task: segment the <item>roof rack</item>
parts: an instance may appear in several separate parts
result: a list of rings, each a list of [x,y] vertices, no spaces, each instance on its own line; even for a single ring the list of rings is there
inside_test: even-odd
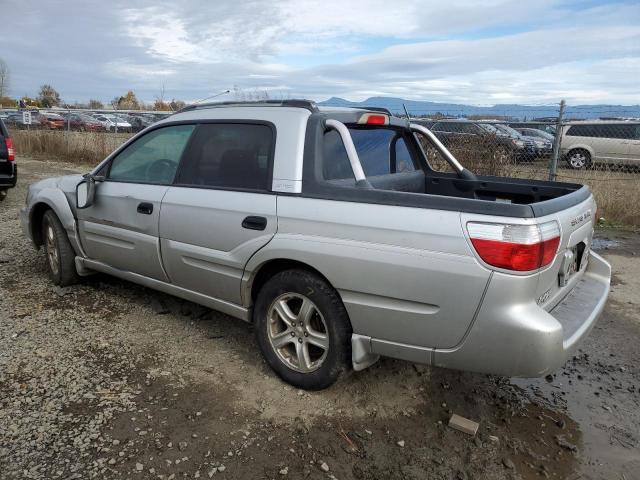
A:
[[[245,106],[280,106],[289,107],[304,108],[312,112],[317,112],[318,110],[314,101],[302,99],[289,99],[285,100],[269,100],[247,101],[234,101],[212,102],[189,105],[174,113],[177,113],[205,108],[225,107],[230,106],[236,106],[240,107]]]

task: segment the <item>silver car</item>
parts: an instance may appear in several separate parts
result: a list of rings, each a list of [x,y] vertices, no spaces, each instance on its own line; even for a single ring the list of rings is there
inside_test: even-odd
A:
[[[52,282],[67,286],[94,272],[103,272],[207,306],[254,324],[258,347],[274,371],[287,382],[308,390],[330,386],[344,369],[366,369],[382,355],[425,364],[508,375],[539,376],[561,366],[593,326],[607,299],[611,267],[590,249],[596,206],[588,187],[575,184],[477,176],[463,167],[427,128],[393,116],[383,109],[323,109],[308,101],[292,101],[198,105],[187,108],[137,134],[86,175],[46,179],[31,185],[21,219],[25,234],[46,253]],[[427,143],[447,159],[455,173],[443,173],[432,169],[423,147]]]
[[[561,153],[570,167],[576,169],[584,169],[596,165],[619,165],[636,166],[640,165],[640,122],[626,121],[582,121],[570,123],[562,127]]]

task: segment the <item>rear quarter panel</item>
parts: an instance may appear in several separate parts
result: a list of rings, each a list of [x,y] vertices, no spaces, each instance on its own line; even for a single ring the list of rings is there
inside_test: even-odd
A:
[[[304,262],[321,272],[338,291],[348,312],[355,333],[389,341],[425,347],[448,348],[459,343],[469,328],[491,273],[474,259],[461,230],[460,213],[436,210],[286,196],[278,196],[278,230],[273,240],[253,257],[246,268],[253,272],[270,259],[287,258]]]

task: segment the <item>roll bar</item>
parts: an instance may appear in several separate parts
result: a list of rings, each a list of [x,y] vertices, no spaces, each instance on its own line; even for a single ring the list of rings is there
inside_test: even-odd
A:
[[[442,143],[432,131],[421,125],[413,123],[410,123],[410,127],[412,131],[420,133],[427,137],[434,146],[450,165],[455,169],[458,174],[461,174],[465,169],[453,155]]]
[[[325,123],[327,127],[336,130],[339,134],[344,144],[349,161],[355,177],[356,182],[363,182],[367,180],[363,170],[359,157],[348,128],[340,121],[333,119],[327,119]]]

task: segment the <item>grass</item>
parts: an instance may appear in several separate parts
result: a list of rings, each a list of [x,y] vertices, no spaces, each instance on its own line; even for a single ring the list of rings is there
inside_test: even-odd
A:
[[[615,226],[640,226],[640,172],[629,172],[599,169],[577,171],[566,168],[562,161],[558,169],[557,181],[585,184],[591,188],[598,206],[597,216],[604,219],[604,223]],[[48,131],[44,130],[17,130],[11,132],[17,153],[36,157],[41,156],[59,158],[72,163],[88,165],[96,165],[129,138],[131,134]],[[548,180],[548,161],[539,160],[525,163],[516,162],[504,157],[497,145],[467,141],[448,146],[459,161],[467,168],[475,173],[487,175],[496,175],[543,180]],[[433,167],[438,170],[451,171],[450,167],[434,150],[427,148],[427,154]]]
[[[14,130],[10,132],[13,139],[16,152],[20,154],[30,155],[34,157],[42,156],[58,158],[73,163],[88,165],[96,165],[114,150],[131,137],[131,134],[99,132],[74,132],[43,130]]]

